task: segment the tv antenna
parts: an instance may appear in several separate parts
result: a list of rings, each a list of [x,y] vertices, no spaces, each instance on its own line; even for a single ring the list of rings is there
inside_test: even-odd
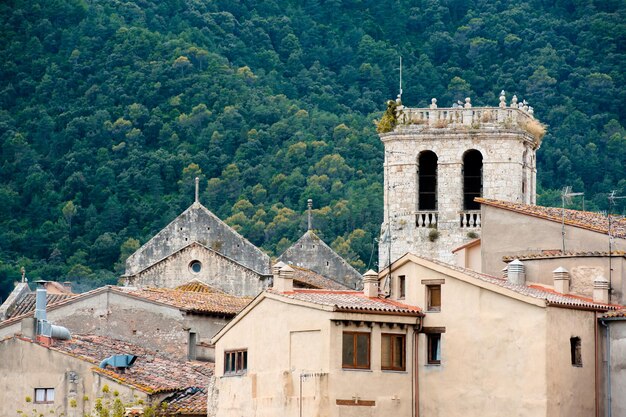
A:
[[[580,192],[572,192],[572,186],[567,186],[563,188],[561,193],[562,203],[562,228],[561,232],[562,236],[562,253],[565,254],[565,227],[564,223],[565,215],[565,204],[571,204],[572,197],[584,195],[584,193]]]

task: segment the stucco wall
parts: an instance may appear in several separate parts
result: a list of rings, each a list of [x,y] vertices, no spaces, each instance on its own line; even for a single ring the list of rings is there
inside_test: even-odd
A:
[[[0,343],[0,411],[0,415],[5,416],[17,415],[17,410],[21,410],[29,415],[33,409],[46,416],[53,415],[65,415],[69,417],[80,417],[94,408],[96,398],[106,396],[102,391],[105,384],[109,386],[111,395],[116,390],[123,402],[131,402],[141,398],[147,404],[147,395],[140,391],[134,390],[94,373],[90,370],[94,365],[32,343],[16,339],[8,339]],[[55,388],[55,400],[53,404],[34,404],[34,388]],[[69,372],[75,372],[78,378],[76,383],[70,382]],[[26,402],[26,397],[30,397],[31,402]],[[76,406],[72,407],[73,400]]]
[[[309,230],[295,243],[284,252],[277,260],[311,270],[327,278],[344,284],[353,289],[362,289],[362,277],[357,271],[313,233]]]
[[[600,406],[603,411],[607,409],[609,401],[606,395],[609,385],[606,377],[608,365],[610,368],[610,387],[611,393],[610,400],[612,416],[622,416],[626,415],[626,379],[626,318],[614,319],[606,321],[606,324],[610,326],[610,362],[608,361],[606,345],[606,328],[600,325],[601,335],[601,354],[600,371],[603,377],[601,386],[602,398]]]
[[[206,342],[229,321],[224,317],[205,315],[188,315],[176,308],[154,303],[108,291],[104,291],[97,295],[48,311],[48,320],[54,324],[66,327],[74,334],[95,334],[123,340],[149,349],[166,353],[172,357],[186,360],[188,351],[189,332],[196,332],[198,342]],[[16,324],[0,329],[0,337],[11,335],[19,331],[22,324]]]
[[[187,247],[129,278],[129,284],[140,287],[158,287],[173,288],[195,279],[202,281],[211,286],[230,294],[242,296],[255,296],[266,287],[269,276],[265,276],[237,263],[221,254],[197,244]],[[202,265],[200,272],[196,273],[191,270],[190,265],[194,261],[200,261]]]
[[[533,184],[536,171],[534,141],[524,130],[482,127],[478,129],[470,129],[466,126],[457,128],[426,128],[408,125],[399,127],[393,132],[380,135],[385,146],[384,187],[384,208],[383,229],[390,219],[391,225],[391,260],[393,261],[408,252],[453,263],[454,259],[450,251],[477,236],[467,237],[468,232],[480,233],[480,227],[460,227],[460,213],[463,209],[463,154],[470,149],[479,150],[483,157],[483,197],[515,202],[534,202],[535,189],[529,183],[522,194],[522,183],[525,178]],[[430,227],[416,227],[416,213],[418,209],[418,153],[427,150],[434,152],[438,158],[437,180],[438,216],[437,229],[440,235],[434,243],[429,240]],[[388,265],[388,242],[381,242],[379,249],[379,269]]]
[[[390,320],[389,317],[351,314],[331,316],[330,312],[265,299],[218,341],[216,348],[216,374],[218,382],[220,401],[218,416],[299,416],[300,373],[316,373],[302,380],[303,403],[302,415],[311,417],[350,416],[400,416],[411,415],[411,368],[410,359],[405,372],[383,372],[380,368],[380,333],[412,333],[408,330],[392,329],[378,325],[371,327],[353,325],[346,327],[333,324],[330,318],[361,320]],[[371,370],[345,370],[341,369],[342,335],[343,330],[371,332]],[[224,362],[224,351],[248,348],[248,370],[246,376],[223,376]],[[376,406],[341,406],[336,404],[337,399],[352,400],[357,397],[361,400],[376,401]],[[411,339],[407,334],[407,358],[411,358]],[[275,319],[270,326],[266,323],[268,316]],[[403,319],[415,322],[415,318]]]
[[[263,252],[232,229],[202,205],[195,203],[186,210],[134,253],[127,259],[125,275],[133,275],[147,267],[193,242],[198,242],[219,252],[235,260],[245,266],[261,274],[270,274],[270,260],[268,255]]]
[[[587,311],[548,307],[546,337],[547,343],[548,417],[589,416],[594,415],[595,409],[595,362],[596,358],[595,345],[595,312]],[[570,338],[579,337],[581,341],[582,367],[573,366],[571,359]]]
[[[562,244],[561,223],[521,214],[485,205],[482,205],[482,261],[483,273],[499,276],[505,264],[502,260],[503,256],[509,256],[515,254],[524,254],[535,253],[545,250],[561,250]],[[608,251],[608,236],[605,234],[566,225],[565,244],[566,251]],[[612,250],[626,250],[626,239],[616,239]]]

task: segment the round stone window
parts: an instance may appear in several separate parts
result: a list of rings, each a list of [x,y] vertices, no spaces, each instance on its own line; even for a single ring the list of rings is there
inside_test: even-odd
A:
[[[202,268],[202,263],[196,259],[189,264],[189,268],[191,272],[196,274],[201,272]]]

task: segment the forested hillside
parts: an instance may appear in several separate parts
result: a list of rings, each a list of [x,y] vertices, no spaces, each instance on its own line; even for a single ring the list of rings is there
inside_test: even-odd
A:
[[[497,105],[500,89],[529,101],[539,119],[550,127],[539,152],[540,203],[560,203],[557,190],[565,184],[585,192],[587,208],[607,209],[607,192],[615,188],[625,195],[626,120],[626,3],[621,0],[534,0],[515,2],[503,0],[216,0],[8,0],[0,3],[0,107],[0,297],[4,297],[24,265],[30,278],[69,280],[92,286],[115,279],[126,256],[193,202],[193,177],[201,177],[201,202],[250,240],[275,256],[304,232],[306,199],[315,200],[315,228],[330,245],[360,268],[368,266],[382,217],[382,148],[373,123],[398,91],[398,57],[404,57],[404,103],[412,107],[424,106],[435,96],[443,107],[469,95],[475,105]]]

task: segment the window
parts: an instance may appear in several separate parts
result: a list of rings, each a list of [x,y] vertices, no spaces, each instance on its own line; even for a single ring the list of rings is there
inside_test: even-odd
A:
[[[403,299],[405,298],[406,294],[406,278],[403,274],[398,277],[398,298]]]
[[[404,371],[406,368],[405,334],[382,334],[381,339],[381,368],[384,370],[393,370]]]
[[[54,388],[35,388],[35,396],[34,394],[35,399],[34,403],[52,403],[54,402],[55,392]]]
[[[580,337],[571,337],[570,340],[571,358],[571,362],[572,366],[579,367],[583,366],[582,362],[581,341]]]
[[[475,202],[474,198],[482,196],[482,178],[483,158],[481,153],[476,150],[468,150],[463,157],[463,201],[465,210],[480,210],[480,203]]]
[[[196,351],[197,337],[197,333],[193,332],[189,332],[188,343],[188,359],[191,360],[195,360],[196,358]]]
[[[229,351],[225,352],[224,373],[226,375],[240,375],[244,374],[247,370],[247,350],[237,350],[235,351]]]
[[[426,285],[427,293],[427,311],[441,311],[441,285]]]
[[[190,271],[195,274],[197,274],[201,272],[202,268],[202,263],[196,259],[189,264]]]
[[[427,334],[428,344],[428,354],[427,363],[430,364],[437,365],[441,363],[441,334],[437,333]]]
[[[343,335],[342,358],[342,368],[370,369],[370,333],[356,332],[344,332]]]
[[[438,157],[433,151],[425,151],[420,153],[418,160],[418,210],[437,210],[437,169]]]

